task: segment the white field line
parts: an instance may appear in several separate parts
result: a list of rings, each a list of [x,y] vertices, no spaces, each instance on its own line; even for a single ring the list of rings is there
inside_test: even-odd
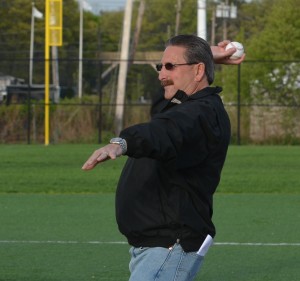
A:
[[[223,246],[300,246],[300,243],[262,243],[256,242],[258,243],[248,242],[241,243],[237,242],[215,242],[214,245]]]
[[[0,244],[128,244],[127,242],[123,241],[59,241],[61,240],[55,241],[49,241],[51,240],[46,241],[28,240],[0,240]]]
[[[58,241],[51,241],[25,240],[0,240],[0,244],[97,244],[101,245],[106,244],[116,244],[127,245],[128,243],[124,241]],[[289,246],[300,246],[300,243],[261,243],[257,242],[257,243],[248,242],[244,243],[236,242],[215,242],[214,245],[219,246],[270,246],[274,247]]]

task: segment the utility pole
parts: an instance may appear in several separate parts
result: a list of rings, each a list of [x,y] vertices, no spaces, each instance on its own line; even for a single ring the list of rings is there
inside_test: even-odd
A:
[[[115,119],[115,132],[118,136],[123,127],[124,104],[125,102],[126,82],[129,59],[130,36],[131,24],[132,14],[133,0],[127,0],[126,4],[124,17],[123,24],[123,33],[122,38],[121,53],[119,71],[118,81],[117,94],[116,102]]]
[[[135,32],[130,55],[130,61],[133,62],[135,55],[136,50],[138,43],[141,30],[143,17],[144,16],[145,6],[145,0],[140,0],[140,4],[139,7],[137,20]]]
[[[176,13],[176,22],[175,31],[175,35],[176,37],[179,33],[179,30],[181,17],[182,1],[183,0],[177,0]]]

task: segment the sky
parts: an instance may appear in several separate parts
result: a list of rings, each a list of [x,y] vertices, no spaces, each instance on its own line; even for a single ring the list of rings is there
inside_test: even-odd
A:
[[[126,0],[83,0],[86,1],[92,8],[92,12],[96,14],[100,13],[98,12],[100,11],[115,10],[124,9],[126,2]]]
[[[91,7],[93,13],[97,14],[100,12],[98,11],[117,10],[124,9],[126,2],[126,0],[84,0],[87,4],[87,5]],[[246,2],[250,2],[253,0],[246,0]]]

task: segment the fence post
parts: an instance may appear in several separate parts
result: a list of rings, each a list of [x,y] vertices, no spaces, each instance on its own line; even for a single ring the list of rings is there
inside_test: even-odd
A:
[[[98,69],[99,70],[98,77],[98,91],[99,97],[98,114],[98,143],[101,144],[102,140],[102,121],[103,123],[102,116],[102,81],[101,82],[102,76],[102,61],[99,60]]]
[[[237,93],[237,144],[240,145],[241,143],[240,129],[241,123],[241,91],[241,64],[239,64],[238,66],[238,70]]]
[[[31,142],[30,136],[31,130],[31,85],[28,85],[27,102],[27,112],[28,110],[27,115],[27,144],[30,144]]]

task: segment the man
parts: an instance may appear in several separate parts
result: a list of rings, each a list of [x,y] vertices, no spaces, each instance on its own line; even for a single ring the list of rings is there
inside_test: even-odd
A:
[[[140,281],[169,280],[184,281],[193,280],[200,268],[205,254],[209,247],[215,234],[215,229],[212,219],[212,198],[219,182],[230,139],[230,122],[219,95],[221,87],[210,87],[214,79],[214,61],[229,64],[239,64],[244,58],[234,62],[227,59],[235,51],[225,52],[226,43],[210,48],[206,41],[193,35],[179,35],[168,40],[161,62],[157,67],[166,102],[159,103],[150,122],[132,126],[122,131],[119,137],[112,139],[111,143],[95,151],[83,166],[84,170],[93,169],[98,163],[127,154],[128,159],[121,175],[116,194],[116,215],[119,229],[127,238],[131,247],[130,281]]]
[[[225,50],[226,46],[231,42],[228,40],[224,40],[221,42],[219,42],[217,46],[211,46],[211,50],[213,54],[214,60],[215,63],[219,64],[232,65],[236,65],[240,64],[244,61],[245,57],[245,53],[240,59],[230,59],[230,56],[237,50],[234,48],[230,49],[226,51]],[[152,97],[151,117],[159,108],[158,104],[162,103],[166,103],[167,101],[164,97],[164,89],[162,89],[162,92],[160,91],[154,93]],[[175,88],[174,90],[174,94],[175,94],[177,90]]]

